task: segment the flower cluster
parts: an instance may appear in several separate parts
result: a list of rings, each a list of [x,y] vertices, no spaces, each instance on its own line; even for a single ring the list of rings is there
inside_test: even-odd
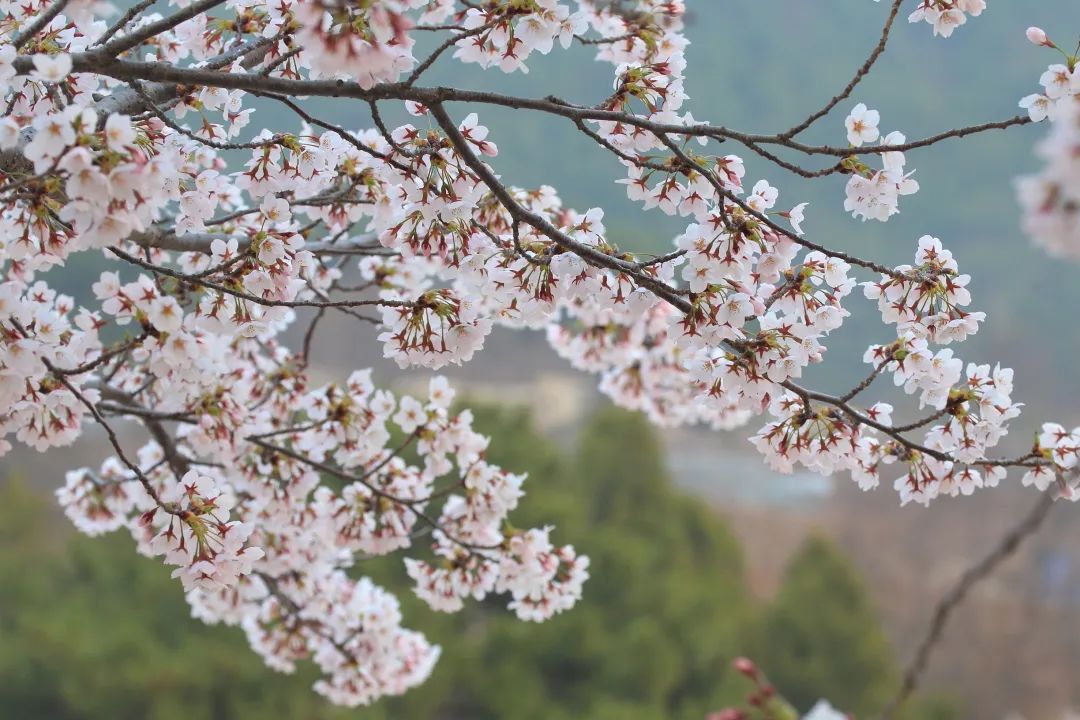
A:
[[[770,406],[770,413],[777,419],[761,428],[750,440],[763,455],[771,468],[789,474],[797,464],[819,473],[830,474],[842,470],[848,470],[863,490],[878,486],[878,464],[889,461],[890,449],[874,429],[856,422],[842,413],[828,407],[814,407],[806,400],[793,393],[788,393],[776,399]],[[888,404],[880,403],[867,410],[867,416],[880,425],[888,425],[892,409]]]
[[[409,305],[397,307],[382,307],[383,325],[388,329],[378,337],[385,344],[386,356],[394,359],[400,367],[421,366],[437,369],[450,362],[459,363],[470,360],[492,329],[492,319],[480,316],[477,307],[467,299],[458,297],[450,290],[432,290],[423,294]]]
[[[958,267],[950,252],[942,247],[941,241],[930,236],[923,236],[919,241],[915,266],[898,266],[894,275],[884,275],[879,282],[864,283],[866,298],[877,301],[884,322],[897,325],[898,332],[926,336],[933,341],[943,344],[962,340],[977,331],[979,322],[985,320],[985,312],[966,312],[962,308],[970,303],[970,292],[966,289],[971,277],[958,273]]]
[[[574,37],[587,29],[587,21],[583,12],[571,13],[568,7],[554,0],[535,0],[533,3],[521,3],[531,11],[526,14],[510,15],[499,4],[484,8],[471,6],[466,12],[462,25],[468,37],[459,40],[454,56],[465,63],[476,63],[485,68],[496,66],[504,72],[528,71],[525,61],[534,51],[545,55],[552,50],[556,41],[564,48],[568,48]]]
[[[96,473],[86,468],[71,471],[66,473],[64,486],[57,490],[57,497],[67,516],[80,531],[90,536],[95,536],[117,530],[124,526],[135,506],[152,505],[152,501],[137,483],[132,484],[133,476],[116,458],[109,458],[102,465],[100,471]]]
[[[0,455],[11,449],[6,437],[11,434],[19,441],[39,451],[70,444],[80,435],[87,410],[86,404],[99,400],[99,391],[92,387],[84,387],[85,379],[80,370],[100,353],[102,346],[98,331],[102,328],[100,316],[85,309],[75,312],[72,298],[59,294],[40,280],[29,285],[16,278],[0,284],[0,372],[4,381],[0,385],[0,400],[4,408],[0,415]]]
[[[1047,119],[1053,121],[1058,119],[1060,113],[1069,111],[1073,98],[1080,94],[1080,71],[1073,62],[1068,64],[1051,64],[1039,79],[1043,92],[1025,96],[1019,103],[1020,107],[1028,111],[1030,119],[1034,122],[1040,122]],[[1057,47],[1047,39],[1044,32],[1039,44]],[[1033,28],[1029,32],[1033,31],[1042,32]]]
[[[1037,465],[1027,472],[1022,479],[1023,486],[1035,485],[1039,490],[1046,490],[1054,483],[1058,484],[1061,495],[1073,501],[1080,500],[1080,494],[1077,490],[1075,481],[1080,460],[1080,426],[1069,431],[1058,423],[1045,423],[1037,437],[1032,455],[1044,458],[1050,463]]]
[[[899,197],[917,192],[920,186],[911,176],[915,171],[904,172],[906,160],[904,153],[899,151],[884,151],[880,153],[882,169],[876,171],[854,156],[847,158],[845,163],[851,173],[846,189],[844,208],[855,217],[885,221],[898,212]],[[906,141],[905,135],[897,131],[881,136],[878,129],[879,115],[877,111],[867,109],[865,105],[859,103],[845,120],[849,143],[856,147],[880,138],[882,146],[903,145]]]
[[[926,336],[907,333],[902,335],[894,343],[882,346],[871,346],[864,355],[864,361],[876,368],[881,367],[893,373],[895,384],[903,387],[907,394],[920,393],[920,408],[928,406],[940,410],[946,406],[951,388],[960,381],[963,369],[963,362],[955,357],[951,349],[934,350]]]
[[[1025,233],[1050,254],[1075,259],[1080,258],[1080,144],[1080,70],[1077,66],[1077,58],[1069,55],[1055,44],[1041,28],[1032,27],[1027,29],[1027,37],[1036,46],[1049,48],[1065,55],[1066,63],[1051,64],[1039,79],[1044,92],[1026,96],[1019,102],[1033,122],[1052,121],[1048,135],[1036,146],[1036,154],[1046,163],[1039,173],[1017,179],[1017,191],[1023,211],[1022,227]]]
[[[211,478],[190,470],[160,495],[160,502],[138,517],[137,530],[148,538],[149,554],[163,556],[165,563],[179,567],[172,575],[180,578],[186,590],[215,590],[232,588],[240,577],[251,573],[254,563],[265,555],[261,549],[246,544],[252,530],[251,525],[228,519],[235,500]]]
[[[433,609],[450,612],[460,610],[466,598],[482,599],[492,592],[509,593],[513,598],[508,607],[521,619],[539,622],[572,607],[581,596],[583,583],[588,577],[588,558],[577,554],[571,546],[553,547],[549,539],[549,528],[531,530],[512,536],[504,542],[500,559],[494,559],[458,539],[451,540],[441,532],[434,548],[442,566],[410,558],[406,560],[407,573],[417,583],[416,592]],[[463,505],[450,509],[452,514],[445,518],[454,525],[470,511]]]
[[[931,24],[935,36],[950,37],[956,28],[966,23],[969,15],[973,17],[979,16],[986,8],[986,0],[920,0],[919,7],[908,16],[909,22],[913,23],[922,21]]]
[[[305,54],[314,73],[330,76],[347,76],[356,79],[363,87],[372,87],[378,82],[394,82],[416,63],[411,51],[414,42],[406,30],[413,24],[403,13],[405,2],[379,2],[354,8],[315,0],[297,0],[291,7],[293,18],[301,25],[296,39],[312,52]]]
[[[1022,223],[1023,230],[1034,242],[1052,255],[1080,260],[1080,81],[1075,95],[1064,97],[1052,104],[1054,118],[1048,134],[1036,145],[1036,154],[1046,163],[1037,174],[1024,176],[1017,180],[1017,192],[1023,212]]]

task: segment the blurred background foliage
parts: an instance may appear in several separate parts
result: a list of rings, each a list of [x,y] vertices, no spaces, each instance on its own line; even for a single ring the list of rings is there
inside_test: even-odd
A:
[[[668,480],[657,435],[640,417],[607,408],[586,423],[574,450],[567,453],[534,429],[526,410],[479,407],[477,429],[493,436],[490,460],[529,473],[528,500],[514,516],[518,526],[552,523],[590,557],[595,573],[578,608],[541,625],[518,622],[496,597],[452,616],[432,613],[410,594],[398,557],[371,561],[356,568],[401,593],[407,620],[443,646],[444,653],[429,683],[406,696],[354,711],[333,708],[312,692],[313,672],[284,677],[263,666],[237,629],[207,627],[190,617],[179,586],[159,562],[138,556],[124,532],[96,540],[75,535],[48,496],[13,477],[0,486],[0,717],[68,720],[215,720],[278,717],[300,720],[420,718],[554,720],[621,720],[702,719],[710,711],[741,700],[749,686],[729,668],[734,656],[754,654],[773,681],[803,711],[823,696],[860,715],[878,710],[896,686],[898,667],[856,571],[831,542],[813,537],[793,559],[777,598],[763,605],[752,600],[745,585],[741,548],[723,521],[699,501],[676,491]],[[939,698],[918,701],[908,718],[950,720],[959,717],[952,704]]]

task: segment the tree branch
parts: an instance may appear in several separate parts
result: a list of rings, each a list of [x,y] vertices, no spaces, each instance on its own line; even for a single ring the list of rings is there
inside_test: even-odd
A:
[[[963,573],[956,583],[938,602],[934,610],[929,628],[918,648],[914,657],[905,670],[899,691],[888,704],[880,716],[881,720],[891,720],[913,693],[934,649],[942,637],[946,625],[952,614],[977,584],[991,575],[999,565],[1013,555],[1023,542],[1037,532],[1046,519],[1054,503],[1051,495],[1043,494],[1025,517],[1003,537],[990,553]]]

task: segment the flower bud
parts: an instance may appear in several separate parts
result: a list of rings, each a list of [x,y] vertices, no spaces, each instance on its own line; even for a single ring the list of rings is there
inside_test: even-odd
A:
[[[1049,39],[1045,31],[1041,28],[1032,26],[1026,30],[1026,38],[1032,43],[1038,46],[1042,46],[1053,47],[1053,43]]]
[[[759,676],[759,671],[755,663],[750,659],[743,657],[738,657],[733,662],[733,666],[736,671],[752,679],[757,680]]]
[[[746,714],[741,710],[734,708],[728,708],[707,716],[707,720],[746,720]]]

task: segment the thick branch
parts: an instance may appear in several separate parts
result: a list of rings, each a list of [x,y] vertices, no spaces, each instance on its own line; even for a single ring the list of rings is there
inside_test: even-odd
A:
[[[1023,116],[951,130],[920,140],[896,146],[871,146],[856,148],[806,145],[779,135],[756,135],[704,123],[688,126],[658,122],[630,113],[574,105],[549,98],[538,99],[509,96],[497,93],[442,87],[431,88],[415,87],[402,82],[382,84],[366,89],[357,83],[343,80],[300,80],[243,73],[225,72],[204,68],[185,68],[162,62],[139,62],[114,59],[98,49],[72,55],[74,72],[96,73],[124,81],[139,80],[236,89],[259,93],[272,93],[295,97],[315,96],[352,98],[366,100],[411,100],[427,106],[449,102],[464,102],[538,111],[567,118],[621,123],[659,134],[705,137],[721,140],[730,139],[747,145],[778,144],[804,153],[840,156],[879,154],[925,147],[949,138],[958,138],[985,131],[1030,123],[1030,118]],[[17,72],[27,74],[32,68],[30,58],[22,55],[13,62]]]
[[[128,240],[142,247],[172,251],[210,254],[212,243],[216,240],[236,239],[238,250],[245,251],[250,247],[250,238],[243,235],[233,235],[226,233],[195,233],[179,235],[172,231],[157,228],[152,230],[132,234]],[[377,239],[375,233],[365,233],[349,239],[337,242],[306,242],[303,248],[315,254],[336,255],[359,254],[375,249],[372,244]]]

